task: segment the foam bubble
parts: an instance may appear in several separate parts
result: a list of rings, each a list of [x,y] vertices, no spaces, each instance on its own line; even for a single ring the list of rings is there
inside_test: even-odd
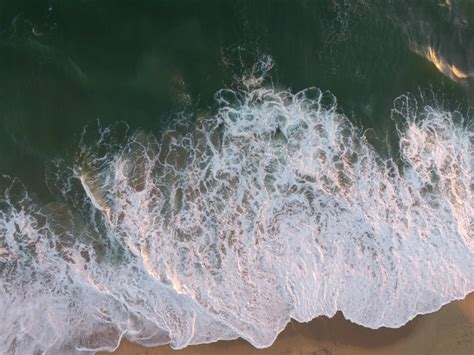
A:
[[[313,88],[295,94],[261,86],[261,78],[249,76],[240,89],[219,91],[216,95],[219,110],[213,115],[201,115],[194,126],[172,128],[159,137],[137,131],[118,141],[104,129],[94,145],[82,144],[76,165],[55,176],[66,202],[43,206],[31,200],[24,189],[13,199],[8,188],[1,201],[0,242],[2,335],[0,351],[11,353],[42,351],[70,353],[115,348],[122,336],[145,345],[171,344],[175,348],[242,336],[257,347],[268,347],[291,318],[306,322],[320,315],[332,316],[340,309],[348,319],[368,327],[399,327],[418,314],[430,312],[474,290],[474,261],[472,181],[472,128],[460,119],[460,115],[430,107],[411,111],[408,97],[397,98],[393,112],[400,117],[400,159],[383,159],[367,141],[362,131],[337,110],[334,98]],[[259,68],[264,72],[272,66],[266,61]]]

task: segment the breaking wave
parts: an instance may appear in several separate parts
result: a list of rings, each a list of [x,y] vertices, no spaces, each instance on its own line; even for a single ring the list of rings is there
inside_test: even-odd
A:
[[[0,199],[0,274],[1,353],[75,353],[114,349],[122,337],[147,346],[170,343],[173,348],[241,337],[260,348],[270,346],[291,318],[305,322],[321,315],[332,316],[340,309],[349,320],[368,327],[399,327],[418,314],[427,313],[474,290],[474,265],[472,152],[473,129],[458,113],[444,111],[434,107],[413,108],[415,101],[406,95],[396,99],[392,114],[397,117],[400,145],[399,157],[383,158],[367,141],[363,131],[338,110],[334,97],[313,88],[294,93],[262,85],[262,76],[249,76],[236,88],[216,92],[217,113],[197,113],[193,124],[177,124],[158,137],[141,131],[129,132],[124,125],[102,128],[94,142],[81,141],[79,154],[73,165],[59,162],[47,179],[52,191],[60,192],[56,202],[45,204],[33,199],[18,180],[3,177],[4,192]],[[261,62],[259,69],[265,72],[272,63]]]

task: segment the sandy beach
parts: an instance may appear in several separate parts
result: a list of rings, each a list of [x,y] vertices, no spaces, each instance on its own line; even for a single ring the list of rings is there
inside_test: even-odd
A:
[[[398,329],[383,328],[376,330],[372,330],[356,325],[345,319],[340,312],[334,318],[320,317],[308,323],[303,324],[292,321],[281,334],[270,348],[257,350],[244,340],[223,341],[212,344],[192,346],[176,351],[167,346],[163,346],[152,348],[144,348],[124,340],[114,354],[119,355],[164,355],[168,354],[181,355],[249,354],[283,354],[287,355],[316,354],[320,355],[339,354],[409,354],[415,355],[432,354],[444,354],[469,355],[474,354],[474,293],[470,293],[464,300],[450,303],[434,313],[419,316],[404,326]]]

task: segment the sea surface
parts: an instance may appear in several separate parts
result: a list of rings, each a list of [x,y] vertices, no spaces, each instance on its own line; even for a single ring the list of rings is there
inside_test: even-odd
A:
[[[0,354],[84,354],[115,349],[123,337],[145,346],[169,344],[174,348],[241,337],[259,348],[269,347],[291,319],[305,322],[321,315],[332,316],[339,310],[351,321],[370,328],[399,327],[417,315],[432,312],[474,290],[474,204],[473,197],[474,5],[473,1],[429,0],[218,0],[5,0],[0,3],[0,319]]]

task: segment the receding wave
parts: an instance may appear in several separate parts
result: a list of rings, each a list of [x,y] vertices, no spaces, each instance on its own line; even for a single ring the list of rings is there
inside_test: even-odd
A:
[[[430,312],[474,290],[474,265],[472,152],[473,129],[458,113],[446,112],[435,107],[413,108],[412,99],[404,96],[395,100],[393,115],[398,117],[400,149],[398,158],[384,159],[367,141],[363,132],[338,111],[334,98],[313,88],[296,93],[262,86],[260,77],[247,77],[239,87],[216,92],[217,113],[200,113],[193,124],[178,124],[158,137],[144,132],[123,132],[120,140],[113,127],[101,128],[94,143],[82,141],[75,165],[57,162],[58,167],[48,178],[52,190],[62,192],[58,202],[43,204],[33,199],[17,179],[4,178],[5,191],[0,199],[0,310],[2,318],[0,352],[20,354],[46,351],[51,354],[114,349],[122,337],[148,346],[168,343],[175,348],[241,337],[258,347],[268,347],[292,317],[300,322],[342,311],[347,319],[368,327],[399,327],[418,314]]]

